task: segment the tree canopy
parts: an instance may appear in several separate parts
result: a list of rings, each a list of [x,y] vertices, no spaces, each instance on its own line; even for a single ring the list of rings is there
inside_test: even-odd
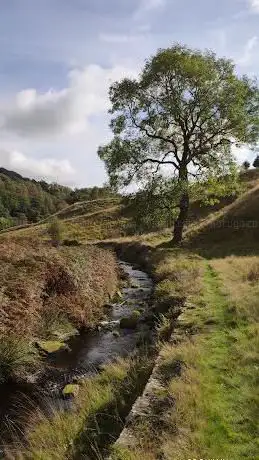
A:
[[[138,79],[125,79],[112,85],[110,89],[111,111],[112,116],[111,125],[114,136],[113,140],[107,145],[99,148],[99,157],[104,160],[112,185],[127,185],[133,181],[144,184],[157,174],[163,174],[177,180],[180,192],[177,196],[178,214],[174,227],[174,242],[179,243],[182,238],[184,224],[188,216],[189,202],[189,183],[193,181],[207,181],[210,175],[224,177],[233,171],[234,160],[231,151],[232,145],[240,146],[244,144],[255,145],[258,139],[259,129],[259,94],[257,82],[245,76],[240,77],[236,74],[233,62],[216,56],[213,52],[193,50],[181,45],[176,45],[171,48],[159,50],[156,55],[147,60]]]

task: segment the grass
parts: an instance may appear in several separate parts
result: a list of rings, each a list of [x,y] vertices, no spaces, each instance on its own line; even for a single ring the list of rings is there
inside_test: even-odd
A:
[[[160,367],[158,371],[163,390],[160,395],[156,395],[149,417],[139,418],[132,429],[135,438],[132,448],[117,445],[112,458],[118,460],[135,458],[150,459],[181,460],[187,458],[221,458],[237,460],[258,458],[259,446],[256,440],[258,435],[258,370],[259,328],[258,324],[259,260],[256,256],[244,257],[210,258],[209,262],[185,250],[154,249],[153,268],[157,282],[156,293],[160,302],[171,300],[180,293],[186,297],[186,306],[179,319],[173,342],[162,346]],[[168,326],[167,321],[163,320],[161,334]]]
[[[229,460],[254,459],[259,458],[257,422],[258,418],[258,306],[259,287],[258,228],[247,225],[252,220],[257,222],[259,189],[258,184],[258,172],[248,175],[245,194],[223,209],[219,205],[216,213],[210,208],[203,213],[195,209],[199,222],[193,222],[187,230],[185,247],[171,250],[165,243],[172,237],[168,231],[119,239],[114,245],[122,258],[127,255],[130,261],[140,263],[155,279],[154,311],[161,315],[158,324],[158,336],[161,341],[168,339],[173,325],[175,328],[171,343],[162,343],[158,373],[162,388],[153,397],[149,416],[139,417],[131,428],[134,441],[131,448],[116,444],[112,450],[112,460],[158,460],[184,460],[188,458],[222,458]],[[82,383],[74,412],[56,413],[51,420],[40,414],[34,429],[30,431],[28,448],[23,451],[24,459],[105,458],[124,425],[125,417],[137,395],[141,392],[150,367],[130,360],[107,366],[101,374]],[[57,305],[62,315],[68,306],[62,304],[63,286],[70,286],[65,296],[73,306],[73,321],[93,323],[99,311],[99,286],[107,293],[102,276],[95,277],[99,256],[90,257],[91,263],[86,266],[82,247],[76,252],[61,252],[67,271],[53,271],[47,292],[54,293],[49,304],[47,297],[46,305]],[[111,208],[106,202],[102,209],[80,209],[75,205],[64,218],[67,222],[66,237],[84,241],[125,236],[129,222],[117,205]],[[19,280],[21,270],[8,260],[11,245],[2,256],[3,263],[8,264],[11,283],[7,295],[11,293],[13,279],[20,281],[14,291],[23,299],[28,299],[23,283],[25,278],[32,284],[32,272],[26,268],[26,277]],[[39,234],[45,237],[44,224],[12,234],[12,238]],[[83,309],[78,297],[74,297],[77,279],[81,282],[80,298],[87,299],[91,308]],[[15,309],[17,322],[26,310]],[[101,256],[100,266],[108,266],[106,257]],[[82,284],[87,272],[90,284]],[[4,328],[6,314],[10,314],[11,308],[4,310]],[[33,290],[32,305],[38,294]],[[71,274],[77,274],[70,285]]]
[[[50,418],[39,411],[32,421],[32,428],[28,433],[26,447],[21,447],[16,452],[17,458],[36,460],[41,460],[49,458],[57,460],[64,460],[64,458],[76,458],[103,459],[109,453],[109,447],[120,433],[125,419],[136,397],[140,394],[152,368],[152,362],[146,355],[140,358],[120,360],[115,363],[107,365],[100,374],[85,380],[81,382],[78,397],[76,398],[73,411],[55,411]],[[13,453],[9,449],[6,453],[6,458],[12,458]]]
[[[39,223],[23,226],[19,228],[14,227],[0,233],[1,239],[4,240],[10,236],[16,240],[27,238],[44,239],[48,239],[48,222],[53,218],[57,217],[64,223],[62,235],[64,239],[69,239],[76,240],[82,243],[98,240],[105,238],[113,238],[122,236],[127,234],[128,230],[129,220],[123,213],[121,206],[115,205],[113,201],[105,201],[100,203],[98,202],[78,203],[67,208]]]
[[[118,277],[116,261],[114,256],[111,252],[95,247],[82,246],[78,247],[62,247],[58,249],[37,240],[26,239],[15,241],[4,239],[0,245],[0,257],[1,261],[0,274],[0,313],[1,319],[0,332],[3,337],[11,333],[19,337],[51,339],[51,335],[71,330],[73,327],[92,326],[98,322],[103,313],[102,306],[116,290]]]
[[[34,370],[33,366],[36,360],[36,346],[31,345],[37,343],[41,349],[49,353],[55,352],[64,346],[64,342],[71,335],[77,333],[77,329],[84,327],[93,328],[103,316],[104,312],[103,306],[116,291],[118,282],[118,270],[115,257],[111,252],[95,247],[66,247],[55,248],[38,240],[24,239],[17,241],[5,239],[0,243],[0,320],[0,383],[9,379],[20,380],[28,374],[27,370]]]
[[[258,179],[256,185],[250,189],[231,204],[216,212],[212,212],[208,218],[202,221],[188,227],[186,233],[187,245],[191,251],[195,250],[205,257],[222,257],[225,255],[240,255],[259,254],[258,238],[259,216],[258,211],[259,189]]]
[[[208,265],[204,279],[204,294],[203,298],[206,305],[206,313],[201,312],[201,318],[203,325],[198,335],[175,348],[165,351],[165,355],[169,361],[179,360],[184,363],[184,369],[180,378],[174,378],[169,382],[168,391],[176,399],[176,410],[172,410],[170,423],[175,424],[179,429],[175,436],[165,436],[162,449],[166,459],[181,458],[185,456],[210,458],[215,457],[235,459],[255,458],[259,451],[255,441],[257,431],[258,409],[256,398],[256,390],[257,386],[255,369],[258,364],[258,330],[248,309],[245,316],[238,317],[233,307],[229,305],[229,296],[224,292],[219,277],[212,267]],[[195,316],[199,315],[196,310]],[[173,457],[170,452],[174,451]]]
[[[20,380],[28,367],[32,370],[39,365],[39,357],[36,351],[33,346],[29,344],[25,341],[13,336],[8,336],[0,339],[0,384],[5,382],[9,380],[16,380],[19,376]]]

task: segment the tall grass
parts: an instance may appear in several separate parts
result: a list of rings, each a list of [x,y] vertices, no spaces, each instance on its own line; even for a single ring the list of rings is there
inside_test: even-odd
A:
[[[32,369],[39,364],[39,356],[37,352],[32,345],[25,341],[13,336],[7,336],[9,337],[0,338],[0,384],[5,382],[11,379],[16,379],[19,375],[20,379],[29,366]]]
[[[55,411],[49,418],[39,410],[31,420],[31,429],[29,428],[25,447],[20,446],[15,452],[16,458],[36,460],[48,459],[62,460],[66,458],[72,458],[103,459],[108,454],[110,445],[115,441],[123,427],[125,418],[137,396],[141,393],[152,369],[152,361],[147,355],[138,358],[121,360],[105,366],[100,374],[85,380],[80,383],[79,397],[75,400],[72,411]],[[7,458],[12,458],[13,453],[10,447],[5,449]]]

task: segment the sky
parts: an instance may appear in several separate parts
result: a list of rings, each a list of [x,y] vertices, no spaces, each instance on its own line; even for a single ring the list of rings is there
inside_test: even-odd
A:
[[[97,155],[98,146],[111,140],[108,111],[109,107],[108,89],[111,83],[126,76],[137,76],[146,58],[155,53],[157,49],[171,46],[177,41],[190,47],[213,49],[218,55],[231,58],[237,63],[237,72],[259,76],[259,0],[0,0],[0,166],[14,170],[26,176],[78,187],[100,185],[107,181],[104,165]],[[253,158],[254,154],[245,149],[236,152],[239,161]]]

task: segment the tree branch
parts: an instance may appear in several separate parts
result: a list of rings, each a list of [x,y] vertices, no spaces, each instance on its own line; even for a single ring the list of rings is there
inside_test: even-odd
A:
[[[179,167],[174,161],[170,160],[167,161],[154,159],[150,158],[148,158],[139,163],[140,166],[142,166],[146,163],[150,162],[158,165],[159,166],[167,164],[173,165],[178,171],[179,169]],[[170,154],[172,152],[168,152],[166,155]]]

